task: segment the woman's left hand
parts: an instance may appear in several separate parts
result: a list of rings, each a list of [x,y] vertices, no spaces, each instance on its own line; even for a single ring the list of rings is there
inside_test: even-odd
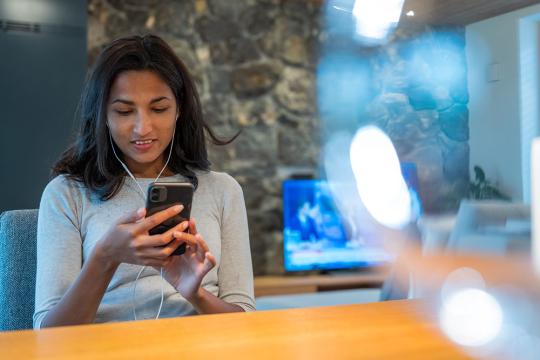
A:
[[[185,232],[175,232],[174,237],[178,240],[186,243],[186,252],[179,256],[170,256],[170,260],[163,268],[163,274],[165,279],[186,299],[191,302],[195,301],[198,295],[203,277],[216,265],[216,259],[209,251],[209,249],[202,237],[197,231],[194,219],[189,219],[189,233]]]

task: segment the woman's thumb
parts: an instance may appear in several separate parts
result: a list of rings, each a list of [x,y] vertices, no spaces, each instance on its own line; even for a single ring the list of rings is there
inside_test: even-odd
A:
[[[210,252],[206,252],[204,262],[203,261],[204,269],[205,273],[206,273],[212,269],[216,264],[216,260],[214,256]]]

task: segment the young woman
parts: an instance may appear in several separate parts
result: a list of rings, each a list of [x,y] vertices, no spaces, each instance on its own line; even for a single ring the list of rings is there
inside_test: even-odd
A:
[[[214,143],[222,145],[228,143],[218,140],[203,120],[197,90],[185,66],[163,40],[154,35],[121,38],[113,42],[103,50],[86,82],[79,108],[82,125],[75,142],[62,156],[53,169],[54,178],[45,189],[41,200],[38,224],[36,299],[34,321],[35,328],[65,325],[187,315],[191,314],[229,312],[254,310],[253,282],[246,213],[242,190],[236,181],[227,174],[210,171],[205,142],[206,133]],[[157,178],[161,181],[192,183],[195,187],[190,221],[186,221],[161,235],[149,235],[149,230],[182,211],[179,205],[146,217],[146,187]],[[172,257],[172,252],[184,242],[187,246],[186,254]]]

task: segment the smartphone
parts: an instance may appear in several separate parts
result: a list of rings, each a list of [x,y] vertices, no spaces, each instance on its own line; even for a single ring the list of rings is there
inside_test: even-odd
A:
[[[169,182],[154,182],[149,185],[146,208],[148,217],[158,212],[166,209],[172,206],[180,204],[184,206],[183,210],[178,214],[166,220],[149,231],[150,235],[160,234],[165,232],[184,221],[189,220],[191,211],[192,200],[194,191],[194,187],[191,183]],[[171,255],[182,255],[186,249],[186,244],[184,243],[175,250]]]

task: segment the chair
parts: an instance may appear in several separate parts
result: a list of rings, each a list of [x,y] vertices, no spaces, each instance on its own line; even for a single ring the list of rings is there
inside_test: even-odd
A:
[[[448,254],[491,254],[504,255],[510,253],[530,253],[531,235],[530,206],[526,204],[489,200],[478,201],[462,200],[456,217],[448,215],[428,220],[419,221],[419,229],[422,233],[422,251],[423,255]],[[403,269],[394,269],[382,288],[381,300],[392,300],[416,297],[423,292],[421,287],[415,284],[414,279],[410,277],[409,284],[403,284],[397,281],[397,275],[394,271],[408,271]]]
[[[0,331],[10,330],[29,329],[33,327],[33,315],[35,303],[36,249],[36,241],[38,209],[20,210],[7,211],[0,214]]]
[[[428,251],[424,251],[424,255],[443,254],[481,254],[504,255],[513,253],[530,254],[531,238],[531,217],[530,206],[526,204],[489,200],[476,201],[470,200],[462,200],[456,217],[454,226],[447,241],[440,241],[435,247],[431,243]],[[412,281],[408,297],[420,297],[425,291],[422,285]]]
[[[502,255],[514,252],[529,253],[531,242],[531,213],[529,205],[521,203],[513,203],[498,201],[473,201],[465,200],[461,202],[454,228],[451,233],[446,246],[446,252],[457,253],[488,253]]]

